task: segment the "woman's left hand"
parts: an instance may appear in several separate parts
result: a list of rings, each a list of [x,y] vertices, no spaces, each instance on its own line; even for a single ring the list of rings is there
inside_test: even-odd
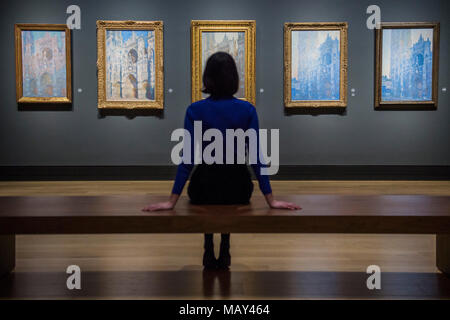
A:
[[[179,198],[179,194],[171,194],[169,200],[169,201],[160,202],[148,205],[143,208],[142,211],[148,212],[153,211],[170,210],[174,208]]]

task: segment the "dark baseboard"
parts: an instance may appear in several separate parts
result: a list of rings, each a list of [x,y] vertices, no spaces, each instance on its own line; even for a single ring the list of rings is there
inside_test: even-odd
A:
[[[403,165],[299,165],[287,165],[280,166],[280,170],[274,180],[450,180],[450,166],[425,166]]]
[[[0,167],[1,180],[18,181],[55,180],[55,181],[74,180],[163,180],[174,179],[176,171],[176,166],[160,166],[155,166],[6,166]]]
[[[278,174],[270,177],[273,180],[450,180],[450,166],[427,166],[395,165],[281,165]],[[49,181],[78,180],[170,180],[175,178],[176,166],[165,166],[148,166],[0,166],[0,181],[34,181],[45,180]]]

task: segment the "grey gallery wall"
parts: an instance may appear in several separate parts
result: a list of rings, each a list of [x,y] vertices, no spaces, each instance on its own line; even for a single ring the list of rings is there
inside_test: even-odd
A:
[[[450,165],[450,125],[449,92],[443,92],[441,88],[449,86],[449,41],[450,2],[446,0],[363,1],[359,0],[282,0],[278,1],[236,0],[219,1],[209,0],[156,0],[38,1],[18,0],[2,2],[0,14],[1,63],[0,144],[0,165],[150,165],[169,164],[171,147],[170,136],[172,130],[182,126],[185,109],[190,104],[190,20],[195,19],[255,19],[257,28],[256,67],[256,104],[262,128],[280,128],[280,158],[282,164],[379,164]],[[96,43],[96,20],[164,20],[165,108],[162,114],[139,114],[128,112],[100,114],[97,108]],[[439,89],[439,105],[436,111],[374,111],[374,31],[366,29],[366,9],[371,3],[381,6],[382,21],[441,21]],[[347,110],[343,113],[286,113],[283,104],[283,22],[311,22],[315,21],[345,21],[349,22],[348,81],[349,94]],[[19,107],[15,100],[14,23],[66,23],[66,9],[71,3],[81,6],[82,28],[72,32],[73,104],[71,108],[58,110],[40,106],[28,108]],[[355,96],[351,96],[350,88],[356,88]]]

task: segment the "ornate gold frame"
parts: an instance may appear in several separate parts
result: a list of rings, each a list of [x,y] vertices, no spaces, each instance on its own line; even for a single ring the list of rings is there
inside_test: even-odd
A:
[[[72,103],[72,97],[71,52],[71,36],[70,29],[64,24],[15,24],[15,47],[16,79],[16,101],[19,103]],[[66,63],[66,97],[24,97],[23,92],[22,58],[22,41],[21,32],[26,30],[41,31],[65,31]]]
[[[347,75],[348,57],[347,53],[348,49],[347,34],[348,26],[348,22],[320,22],[316,23],[285,23],[284,26],[284,103],[286,108],[295,107],[305,107],[309,108],[324,107],[346,107],[347,103]],[[334,100],[316,100],[312,101],[308,100],[291,100],[291,76],[292,72],[291,68],[292,32],[299,30],[340,30],[340,99],[336,101]]]
[[[439,40],[440,26],[439,22],[394,22],[390,23],[381,23],[381,28],[375,30],[376,41],[375,76],[375,109],[390,108],[394,108],[403,109],[407,107],[430,108],[432,109],[437,108],[438,98],[438,76],[439,54]],[[401,29],[404,28],[433,28],[433,54],[432,77],[432,100],[428,101],[414,101],[410,100],[396,101],[382,101],[381,96],[382,64],[382,33],[383,29]]]
[[[97,59],[98,81],[98,109],[104,108],[139,109],[163,109],[164,104],[163,55],[163,21],[97,21]],[[105,49],[106,51],[105,38],[107,29],[124,30],[155,30],[155,68],[156,72],[155,79],[155,100],[149,101],[118,101],[106,100],[105,67],[106,67],[105,58]]]
[[[192,89],[191,96],[192,102],[194,102],[202,99],[201,88],[202,90],[201,39],[201,32],[205,31],[214,32],[245,32],[245,66],[246,70],[245,79],[245,100],[249,101],[250,103],[255,104],[255,57],[256,47],[255,36],[256,24],[254,20],[215,20],[211,21],[205,20],[193,20],[191,23],[191,58],[192,78],[191,83]]]

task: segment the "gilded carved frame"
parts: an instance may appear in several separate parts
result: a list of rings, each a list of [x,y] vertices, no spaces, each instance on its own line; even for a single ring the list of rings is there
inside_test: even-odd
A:
[[[15,59],[16,81],[16,101],[19,103],[54,103],[59,104],[72,102],[72,85],[71,62],[71,33],[69,28],[64,24],[15,24]],[[23,97],[23,90],[22,54],[22,31],[65,31],[66,79],[66,97]]]
[[[191,68],[192,72],[191,89],[191,95],[192,103],[202,99],[202,92],[201,94],[202,84],[201,33],[205,31],[210,32],[245,32],[245,100],[255,105],[255,59],[256,45],[255,38],[256,24],[254,20],[214,20],[210,21],[204,20],[193,20],[191,23]]]
[[[307,107],[305,108],[340,107],[347,107],[347,91],[348,45],[347,37],[348,23],[346,22],[319,22],[317,23],[285,23],[284,26],[284,103],[285,107],[290,108]],[[306,30],[316,31],[323,30],[340,30],[340,100],[292,100],[291,95],[291,85],[292,63],[291,59],[292,41],[292,31],[302,31]]]
[[[98,86],[98,109],[106,108],[119,109],[163,109],[164,103],[163,47],[163,21],[97,21],[97,64]],[[121,100],[106,100],[106,85],[105,81],[106,73],[106,46],[105,42],[106,38],[106,30],[155,30],[155,99],[147,101]]]
[[[403,109],[407,107],[428,108],[434,109],[437,108],[438,100],[438,88],[439,42],[440,25],[439,22],[391,22],[387,23],[381,23],[380,28],[375,31],[376,44],[375,71],[375,109],[388,109],[392,108],[397,109]],[[393,101],[382,101],[381,91],[382,87],[381,83],[382,79],[382,47],[383,37],[382,33],[383,29],[403,29],[405,28],[429,28],[433,29],[433,53],[432,76],[432,89],[431,93],[432,97],[430,101],[415,101],[411,100]]]

